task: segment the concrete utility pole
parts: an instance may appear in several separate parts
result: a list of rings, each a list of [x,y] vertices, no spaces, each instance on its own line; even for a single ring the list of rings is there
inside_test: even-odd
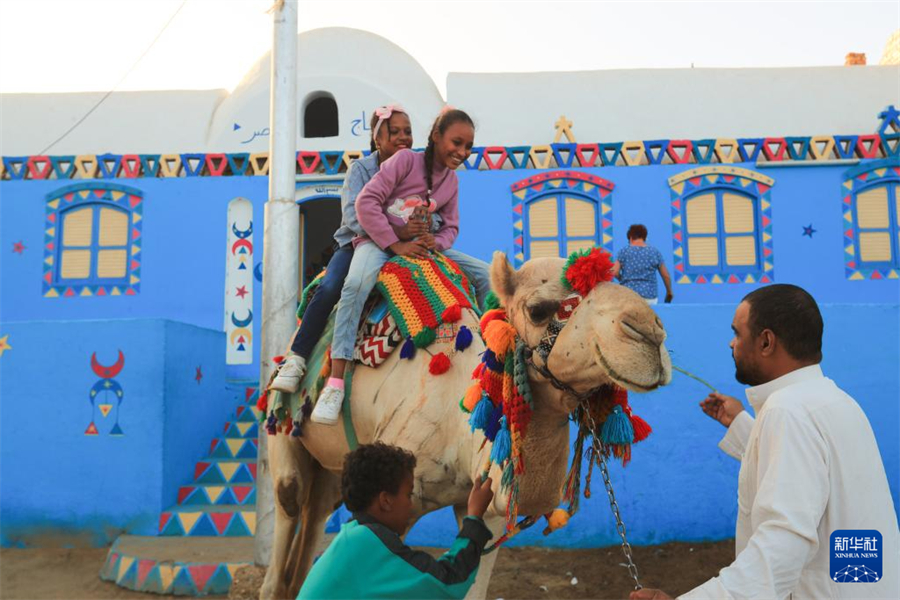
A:
[[[267,384],[273,370],[272,357],[281,354],[289,335],[294,330],[299,274],[298,254],[299,242],[299,211],[295,202],[297,119],[297,79],[296,74],[298,21],[297,0],[277,0],[273,7],[273,41],[271,65],[269,172],[269,198],[265,207],[264,239],[262,328],[260,358],[260,386]],[[260,427],[256,486],[257,494],[257,515],[254,560],[257,565],[267,566],[270,560],[274,529],[274,490],[268,461],[266,429]]]

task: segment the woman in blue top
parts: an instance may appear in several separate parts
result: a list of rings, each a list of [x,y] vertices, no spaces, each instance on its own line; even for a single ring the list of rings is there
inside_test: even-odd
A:
[[[630,225],[627,234],[629,245],[619,251],[613,266],[613,275],[619,279],[622,285],[636,292],[652,305],[658,303],[658,293],[656,275],[657,270],[663,280],[666,290],[665,303],[670,303],[673,298],[670,278],[661,254],[656,248],[646,244],[647,230],[645,226],[640,224]]]

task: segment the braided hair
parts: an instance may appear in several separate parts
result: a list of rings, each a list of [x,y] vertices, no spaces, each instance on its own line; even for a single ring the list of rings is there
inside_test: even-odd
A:
[[[459,122],[463,122],[471,125],[474,129],[474,123],[467,113],[461,110],[455,109],[450,109],[441,112],[435,121],[428,136],[428,142],[424,153],[425,173],[427,188],[427,197],[426,201],[430,201],[433,187],[433,177],[432,173],[434,165],[435,145],[433,140],[435,133],[442,135],[452,125]]]

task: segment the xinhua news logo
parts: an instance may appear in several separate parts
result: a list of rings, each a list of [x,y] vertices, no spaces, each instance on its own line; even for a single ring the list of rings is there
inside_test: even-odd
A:
[[[877,530],[836,530],[831,535],[830,541],[831,545],[830,563],[831,577],[836,583],[874,583],[880,581],[883,575],[882,570],[882,535]]]

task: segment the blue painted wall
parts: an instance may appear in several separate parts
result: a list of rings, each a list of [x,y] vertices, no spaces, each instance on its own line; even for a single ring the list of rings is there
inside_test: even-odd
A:
[[[717,540],[735,536],[738,463],[716,447],[726,430],[699,410],[698,403],[706,396],[708,388],[676,372],[671,385],[648,394],[631,394],[629,399],[634,412],[647,420],[655,431],[648,439],[634,446],[632,461],[624,469],[620,463],[610,463],[611,477],[630,543],[644,545],[676,540]],[[893,497],[895,511],[900,505],[900,442],[897,434],[900,421],[900,374],[898,370],[900,317],[896,306],[824,305],[822,309],[825,325],[823,372],[860,404],[873,427]],[[734,379],[734,365],[728,345],[734,305],[717,304],[705,306],[660,306],[656,308],[668,331],[668,346],[675,364],[706,379],[720,391],[741,399],[749,410],[743,388]],[[546,537],[542,536],[544,521],[509,542],[513,545],[540,545],[586,547],[617,545],[619,541],[600,475],[594,471],[591,500],[582,499],[580,512],[562,529]],[[452,512],[446,509],[424,517],[408,535],[408,544],[449,545],[456,533]]]
[[[159,510],[172,503],[177,489],[233,406],[223,394],[199,402],[193,392],[195,366],[203,366],[204,384],[226,378],[253,379],[257,374],[259,343],[254,344],[254,364],[225,368],[223,334],[199,333],[187,326],[221,331],[223,324],[228,202],[241,196],[254,204],[254,263],[262,262],[262,228],[268,181],[264,176],[118,180],[141,190],[144,196],[140,294],[132,297],[43,298],[41,285],[46,195],[73,181],[3,181],[0,186],[0,335],[14,347],[0,358],[3,376],[3,542],[10,543],[36,531],[15,527],[17,522],[69,531],[71,507],[78,507],[80,522],[101,540],[105,528],[152,533]],[[772,203],[776,281],[802,284],[823,305],[826,316],[826,371],[863,405],[874,425],[896,500],[898,481],[897,321],[900,281],[848,281],[844,272],[842,186],[847,166],[774,167],[739,164],[773,178]],[[671,539],[715,539],[732,535],[737,464],[716,450],[720,429],[695,409],[704,389],[677,376],[673,387],[634,401],[635,408],[657,428],[651,441],[636,448],[634,463],[625,470],[613,468],[631,533],[642,543]],[[710,379],[724,391],[739,395],[727,346],[732,309],[755,284],[674,284],[675,304],[658,308],[667,324],[675,362]],[[624,247],[627,226],[641,221],[672,271],[672,229],[668,178],[693,166],[671,165],[578,169],[612,181],[614,250]],[[488,260],[496,248],[512,253],[512,185],[541,170],[459,171],[461,227],[457,248]],[[87,361],[95,349],[106,365],[120,346],[126,353],[126,417],[136,396],[144,399],[140,411],[165,406],[167,413],[148,412],[145,427],[125,426],[126,438],[91,440],[83,435],[91,373]],[[561,531],[541,543],[592,545],[616,541],[600,488],[578,518],[593,525]],[[32,492],[35,476],[59,469],[49,456],[27,452],[31,446],[63,448],[73,474],[59,500],[47,504]],[[416,543],[449,539],[451,518],[438,516],[426,518],[410,538]],[[64,376],[48,381],[41,375],[49,341],[63,351]],[[140,333],[124,334],[138,322],[119,319],[167,319],[187,324],[185,329],[144,324]],[[152,438],[162,451],[155,463],[137,450],[119,454],[113,441],[130,448],[146,448]],[[33,404],[66,407],[49,416],[33,412]],[[254,314],[260,315],[262,284],[254,284]],[[89,487],[71,485],[75,482],[98,481],[99,496]],[[20,240],[26,246],[22,255],[9,251]],[[533,544],[540,536],[538,531],[519,538]],[[812,239],[801,234],[808,224],[817,230]],[[254,338],[260,340],[260,319],[254,319]],[[30,465],[26,474],[8,465]],[[147,491],[148,477],[156,483],[152,495]],[[170,379],[167,373],[180,369],[178,378]]]
[[[189,482],[195,461],[208,453],[208,446],[237,404],[225,396],[224,333],[168,321],[147,319],[22,322],[3,322],[2,329],[13,349],[5,351],[0,362],[0,452],[3,467],[0,479],[0,545],[95,545],[111,543],[120,532],[155,535],[161,511],[175,503],[178,485]],[[95,351],[100,365],[114,365],[120,349],[124,355],[124,367],[113,379],[121,385],[124,394],[117,420],[124,435],[109,436],[116,414],[116,407],[105,417],[91,407],[89,391],[100,378],[91,368],[91,356]],[[99,434],[95,436],[84,435],[93,416]],[[203,366],[201,382],[195,380],[196,366]]]

